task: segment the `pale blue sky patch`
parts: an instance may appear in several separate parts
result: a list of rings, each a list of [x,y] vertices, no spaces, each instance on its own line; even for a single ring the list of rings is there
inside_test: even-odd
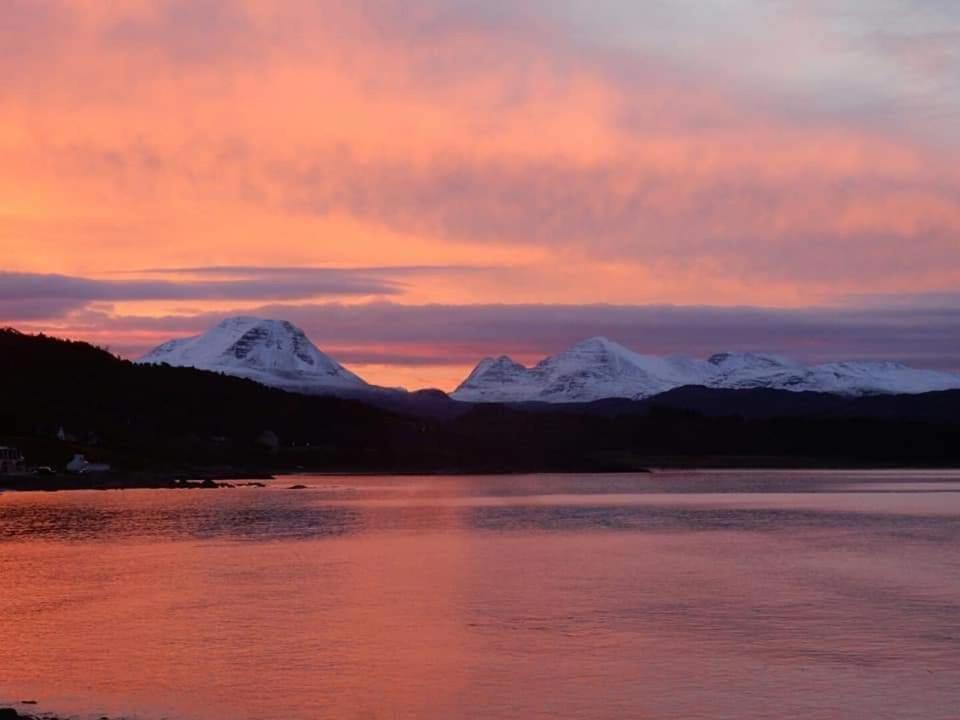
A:
[[[960,115],[960,2],[926,0],[647,0],[535,0],[518,11],[560,24],[571,37],[591,48],[639,54],[693,70],[723,84],[733,84],[770,98],[777,106],[800,115],[848,116],[859,122],[874,122],[937,135],[946,141],[957,139],[953,128]]]

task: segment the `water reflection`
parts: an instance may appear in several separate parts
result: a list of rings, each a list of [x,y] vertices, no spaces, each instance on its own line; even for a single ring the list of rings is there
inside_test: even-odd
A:
[[[315,540],[370,533],[398,532],[421,533],[465,529],[501,532],[547,532],[608,531],[693,532],[736,530],[768,533],[843,527],[852,532],[874,532],[935,542],[960,541],[960,526],[937,519],[960,516],[960,490],[948,490],[952,483],[876,483],[868,476],[862,484],[850,485],[848,477],[810,480],[777,477],[766,484],[759,478],[710,479],[712,492],[704,492],[704,479],[680,476],[674,482],[679,492],[661,492],[669,480],[629,476],[590,478],[579,485],[569,476],[510,478],[416,478],[405,486],[400,478],[357,478],[352,486],[317,477],[307,491],[293,492],[280,483],[278,488],[210,491],[152,490],[98,493],[8,494],[0,500],[0,541],[35,539],[63,541],[114,541],[125,538],[150,538],[158,541],[197,540]],[[752,487],[753,492],[734,492],[731,488]],[[799,485],[803,492],[783,492]],[[632,483],[636,492],[623,492]]]
[[[229,498],[219,492],[217,497],[197,492],[186,503],[181,496],[187,491],[130,491],[119,499],[104,502],[88,493],[61,493],[37,503],[22,495],[13,502],[0,503],[0,540],[40,538],[63,541],[112,541],[122,538],[154,538],[160,540],[210,539],[301,539],[330,537],[364,531],[364,518],[361,509],[346,506],[312,507],[290,502],[270,502],[275,496],[266,494],[259,497]]]
[[[34,695],[46,704],[86,713],[134,713],[145,720],[287,720],[323,718],[611,718],[907,718],[948,720],[960,703],[960,494],[940,491],[959,476],[828,473],[718,474],[661,477],[405,478],[297,478],[311,489],[293,492],[283,480],[275,488],[228,491],[150,491],[0,496],[0,641],[0,698]],[[908,493],[869,490],[876,483],[907,485]]]

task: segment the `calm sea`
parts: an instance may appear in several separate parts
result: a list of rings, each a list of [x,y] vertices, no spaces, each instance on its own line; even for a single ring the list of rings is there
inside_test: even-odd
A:
[[[179,720],[449,719],[564,718],[591,719],[839,718],[944,720],[960,717],[960,472],[750,472],[600,476],[430,477],[302,477],[282,479],[263,489],[0,494],[0,700],[37,699],[39,711]]]

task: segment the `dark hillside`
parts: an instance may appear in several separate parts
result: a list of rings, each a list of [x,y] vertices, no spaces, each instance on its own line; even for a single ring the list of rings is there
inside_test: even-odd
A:
[[[303,396],[270,389],[249,381],[191,369],[134,365],[87,344],[1,331],[0,336],[0,375],[3,379],[5,401],[0,408],[0,436],[14,436],[56,449],[61,460],[75,450],[87,449],[90,455],[130,468],[189,465],[264,463],[274,465],[281,461],[261,438],[269,430],[286,450],[282,462],[297,464],[302,460],[323,464],[364,464],[368,458],[386,461],[421,431],[418,422],[353,401]],[[68,442],[54,442],[61,427],[70,438]]]

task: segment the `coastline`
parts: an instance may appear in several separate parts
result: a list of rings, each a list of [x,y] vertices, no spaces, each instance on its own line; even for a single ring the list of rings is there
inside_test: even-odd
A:
[[[200,470],[192,472],[169,473],[163,472],[143,472],[129,473],[117,472],[74,475],[20,475],[0,476],[0,491],[35,492],[48,492],[78,490],[170,489],[213,489],[258,486],[263,487],[266,481],[274,480],[276,475],[272,473],[235,470]]]
[[[62,715],[51,712],[43,712],[19,710],[14,707],[6,706],[0,706],[0,720],[77,720],[76,716],[68,715]],[[94,715],[90,719],[101,720],[122,720],[119,718],[113,719],[100,715]],[[32,702],[22,702],[21,705],[36,705]]]
[[[673,470],[702,471],[729,471],[733,470],[770,471],[837,470],[857,471],[960,470],[960,466],[937,464],[926,465],[887,463],[845,463],[814,458],[758,457],[700,458],[650,458],[655,461],[645,466],[629,464],[606,464],[595,466],[528,468],[467,468],[381,469],[332,469],[278,468],[274,469],[206,468],[177,472],[115,472],[74,475],[0,475],[0,492],[46,492],[92,490],[174,489],[181,490],[226,489],[253,487],[266,487],[269,482],[284,478],[294,481],[300,475],[337,477],[416,476],[517,476],[533,474],[586,474],[590,475],[649,474]]]
[[[29,713],[22,713],[12,707],[0,707],[0,720],[70,720],[67,718],[48,713],[41,713],[37,714]],[[99,720],[109,720],[104,717]],[[35,704],[31,702],[23,704]]]

